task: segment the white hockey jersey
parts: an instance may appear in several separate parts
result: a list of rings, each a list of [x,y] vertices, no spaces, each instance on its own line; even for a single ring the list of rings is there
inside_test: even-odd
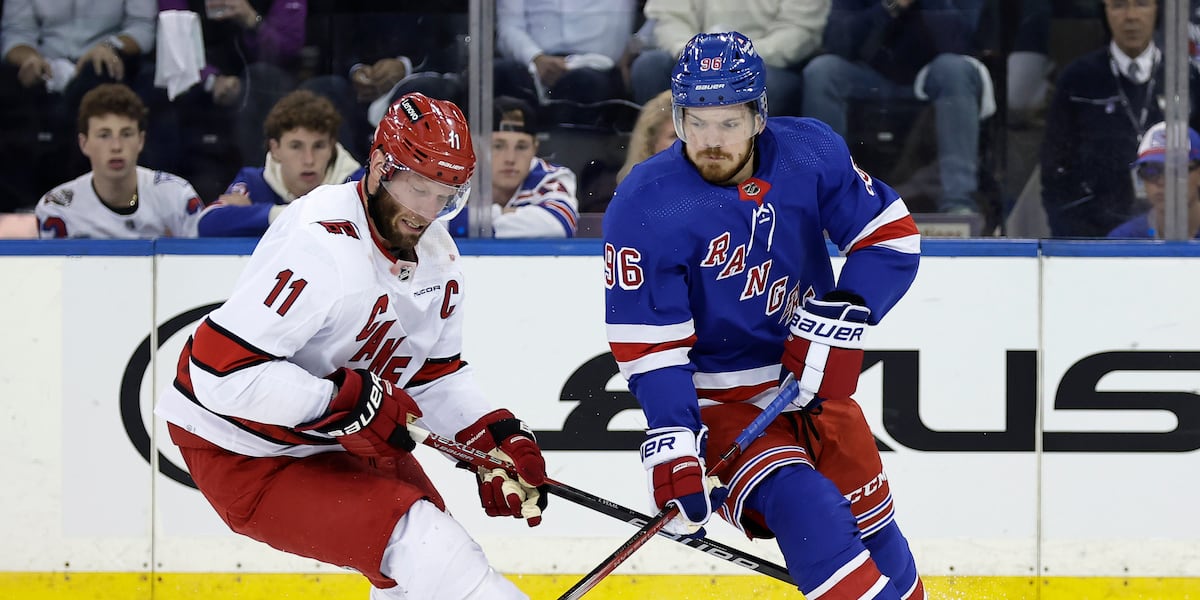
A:
[[[474,383],[470,368],[460,359],[464,282],[456,244],[439,221],[432,223],[415,248],[420,262],[397,261],[386,249],[370,225],[358,182],[321,187],[292,203],[266,231],[227,301],[200,324],[180,356],[176,379],[161,395],[156,414],[225,449],[250,456],[288,455],[303,456],[341,448],[330,437],[292,429],[325,415],[334,387],[325,377],[340,367],[368,369],[409,392],[425,414],[422,420],[428,429],[451,437],[492,409]]]
[[[574,237],[578,223],[578,202],[576,196],[576,176],[570,168],[550,163],[543,159],[536,157],[532,159],[530,172],[503,208],[496,204],[492,205],[493,214],[492,223],[496,238],[565,237]]]
[[[35,208],[40,238],[76,238],[129,239],[163,237],[196,237],[199,220],[205,205],[188,181],[172,174],[138,166],[137,171],[137,204],[127,212],[114,210],[103,203],[96,194],[93,184],[93,173],[89,172],[73,180],[56,187],[44,195]]]
[[[570,168],[550,163],[543,159],[534,157],[528,174],[509,199],[502,206],[498,203],[491,203],[491,220],[494,238],[554,238],[575,237],[578,225],[578,202],[576,196],[576,176]],[[466,237],[470,236],[468,211],[463,210],[446,225],[454,237]]]

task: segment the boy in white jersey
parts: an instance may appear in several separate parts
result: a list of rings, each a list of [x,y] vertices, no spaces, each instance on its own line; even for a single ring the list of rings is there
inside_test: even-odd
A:
[[[40,238],[148,238],[164,236],[196,237],[199,219],[204,205],[189,182],[174,175],[137,166],[137,160],[144,145],[147,110],[139,97],[124,84],[101,84],[83,96],[78,115],[78,138],[80,149],[90,162],[91,171],[46,193],[35,208]]]
[[[500,96],[493,101],[493,131],[491,136],[492,177],[491,200],[491,216],[492,234],[497,238],[553,238],[574,237],[578,226],[578,208],[576,174],[570,169],[538,157],[538,117],[530,105],[516,98]],[[465,237],[470,234],[467,215],[463,212],[448,227],[454,237]]]
[[[479,473],[479,496],[488,515],[521,518],[537,526],[545,503],[545,463],[531,431],[508,410],[494,409],[474,382],[471,368],[461,359],[462,300],[466,290],[457,248],[441,221],[463,206],[476,160],[464,116],[454,104],[410,93],[380,122],[364,179],[339,185],[323,185],[291,203],[267,229],[228,300],[205,319],[185,345],[173,385],[164,390],[157,407],[196,484],[231,529],[285,551],[357,570],[372,583],[371,599],[509,600],[527,597],[491,568],[480,547],[444,509],[444,501],[410,452],[415,446],[405,426],[417,418],[430,430],[515,463],[518,481],[499,470]]]

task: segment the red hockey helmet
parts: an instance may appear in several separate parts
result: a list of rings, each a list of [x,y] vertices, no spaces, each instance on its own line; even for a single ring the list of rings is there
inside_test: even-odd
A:
[[[431,181],[452,188],[453,192],[445,206],[437,211],[436,218],[452,215],[462,208],[469,193],[471,176],[477,164],[466,119],[461,110],[452,102],[428,98],[419,92],[405,95],[391,105],[376,130],[373,148],[383,151],[385,161],[382,181],[386,186],[400,170],[408,170]]]

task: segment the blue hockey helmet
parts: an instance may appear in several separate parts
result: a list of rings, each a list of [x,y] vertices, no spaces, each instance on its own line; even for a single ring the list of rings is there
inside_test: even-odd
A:
[[[767,116],[766,89],[766,69],[763,60],[756,52],[750,39],[738,31],[719,33],[701,33],[694,36],[685,46],[672,74],[671,81],[672,102],[677,134],[686,142],[682,121],[684,109],[702,107],[734,105],[749,103],[764,123]],[[754,133],[762,127],[760,122]]]

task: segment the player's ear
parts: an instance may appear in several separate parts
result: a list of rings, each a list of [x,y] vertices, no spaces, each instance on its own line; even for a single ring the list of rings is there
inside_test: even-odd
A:
[[[86,152],[84,151],[84,147],[87,141],[88,137],[86,133],[78,133],[78,142],[80,151],[86,155]]]
[[[280,146],[279,140],[271,138],[273,139],[268,139],[268,151],[272,158],[277,161],[279,160],[277,153]]]

